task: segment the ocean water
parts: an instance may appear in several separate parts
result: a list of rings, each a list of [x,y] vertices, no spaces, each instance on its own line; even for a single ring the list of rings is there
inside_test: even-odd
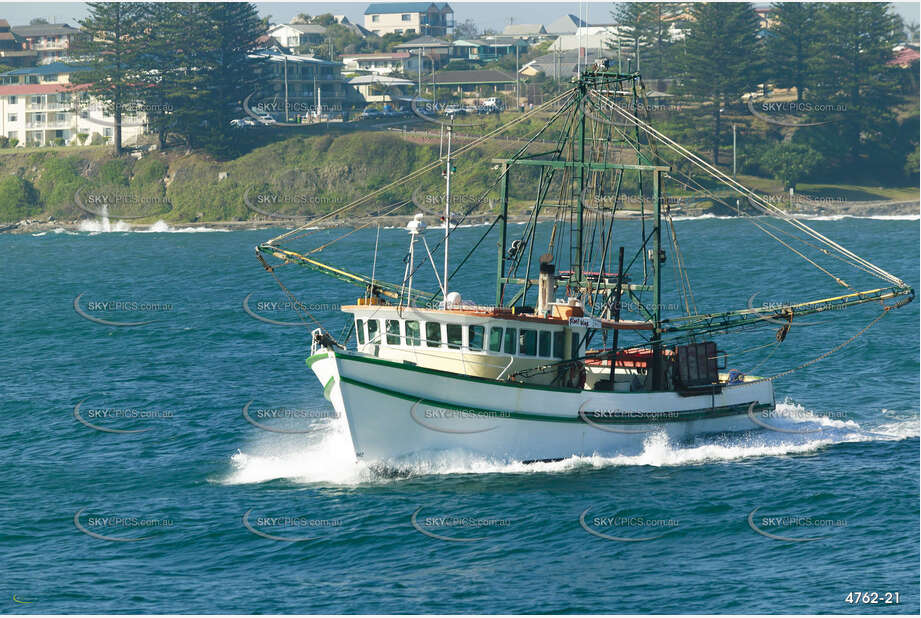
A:
[[[919,302],[893,312],[831,357],[775,381],[779,429],[700,438],[675,445],[652,433],[641,456],[594,456],[534,465],[482,458],[471,452],[430,453],[385,469],[355,463],[346,433],[305,364],[312,326],[282,326],[253,319],[243,308],[278,322],[297,321],[274,281],[253,256],[253,247],[277,231],[208,232],[159,224],[148,233],[132,233],[116,225],[88,224],[83,231],[0,237],[2,409],[0,413],[0,607],[4,613],[226,612],[265,613],[518,613],[919,613]],[[826,277],[740,219],[681,220],[675,224],[699,306],[712,310],[812,299],[837,292]],[[767,376],[808,361],[852,336],[881,312],[873,304],[803,320],[775,350],[773,328],[719,340],[733,367]],[[809,224],[915,286],[920,281],[918,220],[839,218]],[[276,271],[310,313],[338,335],[344,320],[334,308],[362,291],[293,265]],[[451,285],[469,299],[491,304],[495,243],[492,236]],[[357,232],[322,254],[327,261],[370,274],[375,230]],[[384,229],[377,264],[377,277],[400,281],[408,236],[400,229]],[[486,228],[461,228],[451,243],[457,261]],[[319,245],[345,232],[323,229],[307,239]],[[872,280],[841,268],[847,282],[876,288]],[[635,238],[639,223],[624,222],[615,233]],[[149,322],[117,327],[85,318],[75,308],[108,322]]]

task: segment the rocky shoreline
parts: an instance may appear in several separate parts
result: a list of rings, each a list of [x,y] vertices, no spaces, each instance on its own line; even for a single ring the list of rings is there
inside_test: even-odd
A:
[[[0,233],[19,234],[34,234],[61,229],[74,232],[131,231],[160,231],[255,230],[273,228],[293,228],[304,223],[300,220],[277,219],[201,222],[177,221],[149,223],[131,223],[123,221],[113,221],[109,222],[88,218],[73,220],[58,220],[50,219],[30,219],[10,224],[0,224]],[[881,217],[918,218],[921,213],[921,201],[886,202],[877,201],[873,202],[823,202],[808,204],[798,204],[794,216],[811,217],[855,217],[877,218]],[[384,227],[403,227],[407,219],[406,215],[370,218],[354,217],[328,220],[318,223],[316,227],[327,228],[380,224]],[[740,215],[722,206],[717,205],[703,208],[673,207],[672,214],[677,217],[736,216]],[[484,225],[492,222],[492,215],[476,215],[466,218],[465,225]],[[530,218],[527,214],[510,215],[510,223],[524,223]],[[634,219],[640,216],[637,211],[622,211],[618,219]],[[433,219],[430,225],[435,225],[439,222]],[[743,212],[742,217],[750,214]]]

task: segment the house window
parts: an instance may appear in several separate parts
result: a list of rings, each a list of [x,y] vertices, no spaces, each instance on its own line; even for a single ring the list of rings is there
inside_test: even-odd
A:
[[[441,324],[434,322],[426,322],[426,343],[428,347],[440,347],[441,343]]]
[[[401,19],[403,22],[407,22],[411,21],[411,15],[409,14],[402,14],[401,17]]]
[[[8,139],[14,139],[18,138],[18,136],[17,131],[9,131],[7,134]]]
[[[42,76],[42,81],[47,82],[53,82],[57,81],[59,75],[55,74],[50,74]]]
[[[14,95],[12,95],[8,97],[8,102],[12,105],[17,104],[17,97]]]
[[[55,114],[55,121],[59,123],[65,122],[66,120],[66,114],[62,112],[59,112]]]
[[[485,330],[483,326],[471,325],[468,329],[468,346],[470,350],[476,351],[480,351],[483,349],[484,337],[484,332]]]
[[[113,137],[113,129],[111,128],[105,128],[103,133],[104,137],[109,137],[109,138]]]
[[[514,328],[506,328],[503,344],[504,353],[514,355],[517,350],[517,330]]]
[[[539,341],[538,352],[540,356],[545,357],[551,357],[551,335],[550,331],[539,331]]]
[[[13,113],[9,113],[11,114],[8,114],[8,122],[17,122],[17,114]]]
[[[379,22],[379,15],[372,15],[371,17],[371,21],[375,23],[378,22]]]
[[[530,356],[535,356],[537,351],[537,331],[533,330],[527,330],[523,329],[519,331],[519,354]]]
[[[420,346],[420,326],[418,321],[406,321],[405,325],[406,335],[406,343],[410,346]]]
[[[504,330],[500,327],[493,327],[490,329],[489,350],[492,352],[501,352],[502,332]]]
[[[368,327],[368,343],[372,344],[379,343],[379,336],[378,334],[380,329],[379,320],[375,319],[367,321]]]
[[[462,342],[462,334],[463,330],[461,325],[457,324],[448,324],[446,327],[447,341],[449,349],[460,349]]]
[[[400,345],[400,324],[398,320],[386,320],[386,340],[388,345]]]
[[[365,339],[364,320],[356,319],[356,331],[358,343],[361,345],[364,345]]]
[[[40,105],[42,102],[42,96],[40,95],[34,95],[30,96],[30,104],[33,105]]]

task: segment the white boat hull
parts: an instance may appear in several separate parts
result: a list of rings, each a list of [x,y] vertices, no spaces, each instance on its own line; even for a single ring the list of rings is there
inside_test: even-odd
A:
[[[377,462],[392,461],[424,452],[462,449],[497,459],[527,461],[560,459],[575,456],[639,454],[648,435],[664,432],[670,440],[681,441],[700,434],[757,429],[751,413],[775,408],[772,382],[765,380],[723,386],[720,392],[683,396],[673,392],[627,393],[588,391],[513,383],[502,383],[382,360],[368,355],[323,349],[306,361],[324,386],[324,393],[339,414],[347,419],[355,454],[361,460]]]

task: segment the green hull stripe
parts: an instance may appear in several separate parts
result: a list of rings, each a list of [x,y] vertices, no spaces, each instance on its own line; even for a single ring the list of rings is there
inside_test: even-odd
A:
[[[310,356],[306,360],[307,368],[311,368],[314,363],[329,357],[328,353],[324,352]]]
[[[335,383],[335,378],[333,375],[328,381],[324,387],[323,391],[323,395],[325,399],[330,400],[330,393]]]
[[[340,377],[341,382],[396,398],[446,409],[461,411],[493,418],[549,422],[588,423],[579,415],[572,417],[558,417],[518,412],[499,411],[479,408],[417,397],[401,392],[365,383],[346,377]],[[694,410],[650,413],[649,418],[640,418],[634,415],[621,417],[607,416],[603,419],[593,419],[590,412],[585,413],[593,424],[652,424],[690,421],[746,414],[751,403],[734,405]],[[757,404],[753,410],[773,409],[772,404]]]
[[[352,361],[381,365],[416,372],[487,384],[506,387],[550,391],[555,392],[574,393],[583,392],[579,389],[529,384],[514,382],[506,382],[493,379],[464,375],[451,372],[412,365],[375,358],[360,356],[336,351],[336,356]]]

